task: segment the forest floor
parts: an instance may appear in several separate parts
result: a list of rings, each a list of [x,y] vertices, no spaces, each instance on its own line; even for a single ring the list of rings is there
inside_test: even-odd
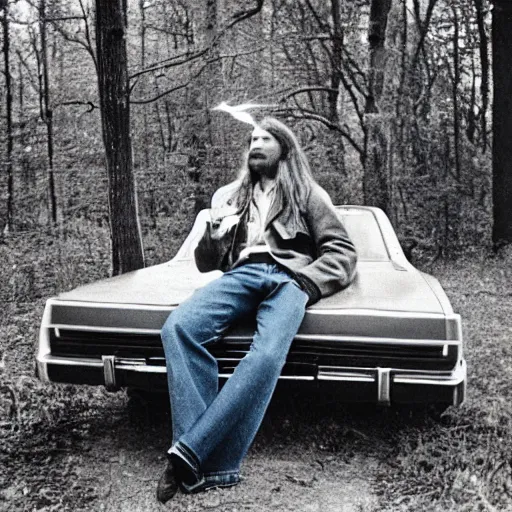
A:
[[[55,277],[59,263],[56,250],[34,239],[31,255],[41,246],[45,255],[45,277],[29,269],[34,265],[8,240],[0,248],[0,257],[10,273],[4,281],[0,325],[0,511],[137,511],[170,510],[180,512],[201,510],[224,511],[317,511],[321,512],[432,511],[512,511],[512,343],[512,256],[482,256],[435,264],[424,269],[439,278],[457,312],[462,315],[469,375],[467,401],[458,409],[450,408],[440,418],[421,410],[342,405],[334,390],[282,387],[277,390],[258,436],[243,466],[244,481],[237,487],[190,496],[179,494],[164,507],[155,498],[156,483],[165,465],[164,454],[169,442],[170,418],[166,397],[157,396],[146,402],[143,397],[128,397],[123,391],[113,395],[100,388],[42,385],[33,374],[34,347],[45,298],[55,291],[47,279],[65,280],[82,272],[91,280],[108,272],[85,257],[77,265],[66,267],[66,277]],[[63,287],[78,284],[68,281]]]

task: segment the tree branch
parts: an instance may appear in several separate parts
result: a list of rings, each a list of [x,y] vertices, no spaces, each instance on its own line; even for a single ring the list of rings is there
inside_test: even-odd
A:
[[[46,17],[45,21],[50,22],[62,21],[75,20],[80,20],[84,19],[80,16],[63,16],[61,17]]]
[[[332,32],[330,29],[329,25],[323,21],[314,8],[310,0],[306,0],[306,4],[321,29],[329,33],[330,37],[332,37]]]
[[[179,85],[166,90],[166,91],[162,92],[155,96],[146,99],[130,100],[130,104],[135,104],[139,105],[152,103],[167,95],[182,89],[188,87],[194,78],[196,78],[200,73],[186,82]]]
[[[92,59],[97,72],[97,61],[90,35],[88,19],[89,14],[86,10],[82,0],[79,0],[79,4],[82,12],[82,16],[68,16],[52,18],[46,18],[46,21],[51,22],[53,26],[61,35],[67,41],[78,44],[85,49]],[[78,20],[83,21],[85,28],[85,40],[82,39],[74,35],[69,32],[57,22],[62,21],[68,21],[71,20]]]
[[[89,105],[89,109],[85,112],[89,113],[96,109],[100,108],[91,101],[83,101],[75,100],[73,101],[66,101],[55,104],[55,108],[61,106],[82,105]]]
[[[295,119],[310,119],[319,122],[331,130],[339,132],[351,145],[359,154],[363,154],[363,148],[355,140],[346,129],[335,123],[334,123],[325,117],[321,115],[311,111],[301,109],[283,108],[273,112],[286,114]]]
[[[239,11],[232,16],[233,20],[231,23],[226,26],[223,30],[229,29],[237,23],[244,20],[249,18],[259,13],[263,6],[265,0],[256,0],[256,6],[253,8],[246,11]]]
[[[348,81],[344,73],[340,71],[340,80],[346,90],[350,96],[352,100],[353,105],[359,120],[362,126],[364,125],[364,116],[362,111],[358,103],[357,97],[351,85]]]
[[[186,52],[161,62],[153,65],[148,68],[137,71],[130,76],[130,80],[142,75],[148,73],[171,67],[177,66],[194,61],[211,51],[217,44],[227,31],[237,24],[259,13],[263,6],[264,0],[256,0],[257,5],[253,8],[246,11],[240,11],[234,14],[231,21],[224,26],[214,38],[210,45],[207,46],[194,52]]]
[[[191,37],[189,36],[191,35],[185,32],[177,32],[161,27],[151,24],[147,24],[146,29],[172,36],[177,36],[185,38]]]
[[[209,65],[222,59],[235,58],[256,53],[264,49],[266,45],[264,45],[259,47],[248,50],[244,52],[238,52],[235,54],[225,54],[217,56],[214,58],[208,59],[195,75],[194,75],[186,82],[177,86],[175,86],[151,98],[145,99],[130,100],[130,103],[137,104],[147,104],[156,101],[165,95],[170,94],[186,87],[189,86],[192,81],[198,78]],[[130,88],[130,92],[133,90],[136,84],[135,84]]]
[[[420,33],[420,38],[417,45],[412,61],[411,69],[416,66],[420,51],[424,50],[424,44],[429,28],[435,5],[438,0],[429,0],[425,17],[423,21],[421,19],[419,5],[418,0],[414,0],[414,9],[415,19],[419,29]]]
[[[181,65],[186,63],[190,63],[204,55],[211,49],[207,47],[202,49],[195,52],[187,51],[181,54],[174,56],[159,63],[138,71],[130,75],[129,79],[132,80],[142,75],[164,69]]]

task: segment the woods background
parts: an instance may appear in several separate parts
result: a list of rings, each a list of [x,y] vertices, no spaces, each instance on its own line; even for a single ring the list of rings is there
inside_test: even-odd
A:
[[[260,112],[277,116],[294,126],[310,158],[316,179],[329,191],[335,203],[376,205],[387,211],[409,258],[436,258],[492,247],[493,187],[491,120],[491,3],[481,0],[450,2],[443,0],[328,0],[258,0],[239,2],[228,0],[137,0],[109,2],[105,0],[2,0],[3,67],[0,109],[4,127],[0,147],[0,222],[4,236],[29,236],[50,230],[54,241],[71,236],[86,245],[109,237],[109,203],[112,223],[112,260],[109,271],[115,274],[142,266],[171,258],[199,209],[205,207],[214,189],[234,178],[251,128],[210,109],[223,100],[233,104],[252,102],[271,105]],[[494,237],[495,247],[507,240],[510,221]],[[505,39],[499,43],[507,49],[507,24],[502,22]],[[88,256],[98,259],[91,248]]]
[[[33,374],[34,348],[46,298],[102,277],[170,260],[184,239],[198,210],[208,205],[211,193],[236,176],[251,128],[212,108],[223,100],[233,105],[249,102],[271,105],[256,112],[277,116],[294,128],[310,159],[315,177],[337,203],[378,205],[387,212],[406,253],[417,267],[437,276],[462,319],[468,372],[468,398],[461,408],[451,408],[438,420],[406,411],[345,408],[336,398],[284,394],[273,407],[246,468],[256,485],[242,485],[235,493],[223,495],[219,510],[327,510],[322,500],[333,498],[333,511],[362,497],[375,505],[360,510],[455,512],[512,510],[512,344],[512,251],[512,171],[512,0],[87,0],[0,0],[0,353],[0,468],[0,511],[153,510],[155,477],[159,474],[170,417],[134,405],[126,393],[110,394],[100,388],[42,384]],[[215,508],[207,497],[172,504],[179,511]]]

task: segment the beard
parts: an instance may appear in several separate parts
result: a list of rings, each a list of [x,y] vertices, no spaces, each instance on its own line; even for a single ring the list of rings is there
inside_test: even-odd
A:
[[[259,154],[253,154],[249,155],[248,164],[249,169],[252,174],[256,174],[258,176],[264,176],[273,179],[277,175],[278,167],[278,161],[269,160],[265,155]]]

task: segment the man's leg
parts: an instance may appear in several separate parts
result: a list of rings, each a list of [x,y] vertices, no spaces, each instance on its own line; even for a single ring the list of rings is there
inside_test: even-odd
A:
[[[159,481],[157,491],[157,499],[164,503],[173,497],[179,485],[196,483],[201,475],[198,461],[194,453],[188,450],[186,446],[180,446],[175,442],[192,427],[218,394],[218,370],[216,361],[204,346],[219,339],[232,322],[240,316],[253,311],[262,298],[261,281],[261,265],[247,265],[227,273],[198,291],[188,300],[181,304],[168,318],[162,329],[161,334],[166,360],[173,429],[173,445],[168,456],[168,465]]]
[[[267,275],[264,286],[266,294],[258,309],[257,316],[257,329],[250,351],[241,361],[220,392],[191,429],[180,438],[177,444],[192,452],[198,461],[205,478],[197,487],[192,486],[188,490],[192,491],[212,486],[233,483],[238,480],[238,473],[241,462],[256,434],[274,390],[292,341],[302,322],[308,297],[289,276],[272,265]]]
[[[216,360],[207,350],[206,345],[217,341],[231,324],[238,318],[255,310],[262,298],[260,270],[252,265],[238,268],[227,273],[199,290],[190,298],[173,311],[162,328],[161,334],[166,360],[173,429],[173,443],[191,428],[216,397],[218,392],[218,369]]]

